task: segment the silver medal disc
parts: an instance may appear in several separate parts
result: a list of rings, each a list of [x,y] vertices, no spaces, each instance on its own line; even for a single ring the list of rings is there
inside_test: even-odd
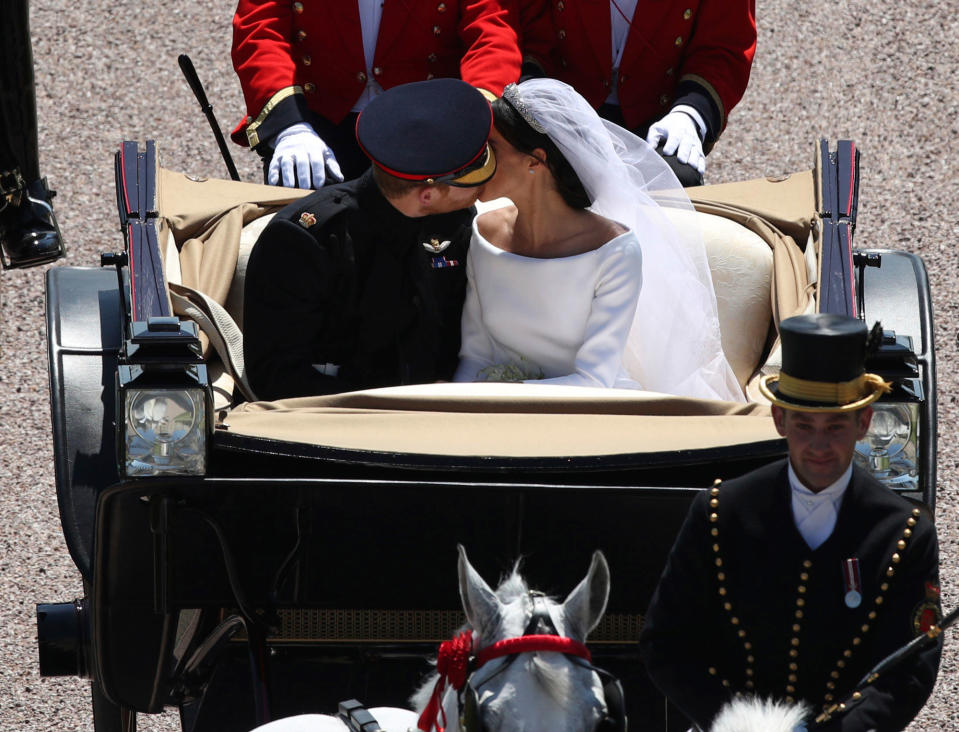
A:
[[[845,604],[850,608],[857,608],[861,603],[862,598],[859,592],[855,590],[849,590],[845,595]]]

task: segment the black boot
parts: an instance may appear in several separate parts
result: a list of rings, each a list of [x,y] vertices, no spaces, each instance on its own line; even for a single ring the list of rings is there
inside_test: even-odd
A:
[[[4,268],[20,268],[42,265],[56,260],[65,254],[61,235],[51,203],[55,192],[48,190],[45,179],[38,179],[16,191],[7,190],[6,195],[0,198],[0,243],[3,255],[0,260]],[[19,173],[15,172],[0,184],[11,182],[10,178],[19,178]]]

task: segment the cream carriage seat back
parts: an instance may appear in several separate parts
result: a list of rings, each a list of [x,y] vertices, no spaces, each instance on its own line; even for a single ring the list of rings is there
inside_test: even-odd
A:
[[[757,234],[731,219],[703,212],[666,208],[667,215],[680,230],[695,226],[700,230],[716,295],[723,349],[740,386],[744,388],[759,366],[773,322],[772,301],[773,253],[769,244]]]

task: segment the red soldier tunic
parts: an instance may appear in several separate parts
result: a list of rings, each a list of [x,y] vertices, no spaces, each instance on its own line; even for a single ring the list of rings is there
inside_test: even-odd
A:
[[[309,120],[311,111],[336,126],[345,119],[367,86],[367,69],[357,0],[239,0],[233,23],[234,33],[232,59],[244,93],[248,114],[232,134],[238,144],[259,145],[289,125]],[[516,32],[510,21],[510,15],[499,0],[387,0],[383,6],[372,71],[383,90],[404,83],[439,77],[457,77],[499,96],[505,85],[519,78],[521,61]]]
[[[523,12],[523,46],[527,53],[538,57],[545,71],[572,85],[597,109],[609,97],[611,84],[616,82],[621,112],[629,129],[647,126],[664,116],[678,103],[696,107],[708,125],[706,142],[714,141],[725,126],[729,111],[739,102],[746,88],[756,47],[755,0],[638,0],[616,79],[613,79],[610,3],[606,0],[521,0],[525,5]]]

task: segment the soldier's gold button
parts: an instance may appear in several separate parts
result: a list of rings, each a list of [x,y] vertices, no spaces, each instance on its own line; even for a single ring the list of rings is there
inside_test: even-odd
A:
[[[719,532],[718,530],[719,529],[714,527],[710,530],[710,534],[714,537],[717,537]]]
[[[868,619],[873,620],[877,617],[877,613],[874,611],[870,611],[867,616]]]
[[[356,76],[356,80],[359,82],[364,83],[367,81],[367,76],[365,72],[358,72]]]
[[[426,80],[430,80],[434,78],[434,74],[430,73],[426,75]]]
[[[835,690],[835,683],[831,681],[827,682],[826,687],[831,690]]]
[[[808,559],[807,559],[803,561],[802,566],[807,569],[811,568],[812,566],[812,561]]]
[[[789,696],[786,697],[786,702],[790,704],[791,704],[795,703],[795,699],[793,697]]]
[[[721,596],[725,596],[727,593],[726,587],[720,586],[718,589],[718,594]]]
[[[557,34],[560,40],[564,40],[566,37],[566,32],[564,29],[560,29]]]
[[[302,59],[303,65],[307,66],[311,65],[312,61],[312,59],[310,55],[304,55]]]
[[[858,700],[862,697],[862,693],[858,691],[857,691],[852,694],[852,699],[854,700]]]
[[[565,7],[565,2],[564,4],[563,0],[559,0],[557,3],[557,10],[560,12],[564,11]]]
[[[692,13],[691,9],[688,8],[684,10],[683,15],[684,20],[688,20],[692,17]]]
[[[747,679],[745,682],[745,687],[750,690],[754,688],[754,684],[753,681]]]
[[[715,498],[711,498],[709,504],[711,508],[717,508],[719,504],[719,500]]]
[[[729,611],[731,611],[732,607],[731,603],[727,602],[723,603],[724,610]]]
[[[847,649],[843,651],[843,656],[849,659],[852,655],[852,651],[848,649]]]
[[[303,87],[306,93],[313,93],[317,90],[315,84],[311,82],[306,82]]]
[[[713,485],[716,486],[720,485],[722,483],[722,479],[717,478],[713,480]]]
[[[677,36],[674,42],[675,46],[680,47],[678,46],[682,46],[683,40],[682,36]]]
[[[669,100],[669,99],[666,94],[662,94],[659,98],[659,102],[661,106],[665,106]]]
[[[918,518],[920,515],[920,511],[917,507],[912,510],[912,514],[913,516]]]
[[[802,607],[806,604],[804,598],[800,597],[796,599],[796,605],[800,607]]]
[[[794,614],[794,616],[798,619],[802,619],[804,615],[803,611],[801,610],[796,610]]]
[[[824,695],[824,701],[829,702],[833,700],[834,696],[828,693]]]
[[[667,77],[671,77],[674,75],[675,71],[674,72],[674,67],[671,66],[666,69],[665,73]]]
[[[914,518],[911,518],[907,520],[907,526],[911,528],[915,526],[917,522]]]
[[[838,679],[840,675],[838,671],[832,670],[834,671],[830,672],[830,677],[833,679]]]
[[[810,575],[806,572],[801,572],[800,577],[801,581],[808,581]]]
[[[795,647],[799,645],[800,643],[799,639],[795,637],[794,637],[790,639],[790,644]]]
[[[433,26],[433,31],[434,35],[441,35],[441,28],[438,24]]]
[[[861,627],[861,631],[863,634],[867,633],[870,629],[870,625],[868,624],[863,624]]]
[[[841,659],[837,661],[837,667],[841,669],[846,667],[846,663],[844,660]]]
[[[787,676],[788,681],[792,683],[793,683],[797,682],[798,678],[797,674],[792,673]]]
[[[911,537],[912,533],[912,530],[908,528],[904,530],[903,535],[907,539]]]
[[[793,624],[792,629],[794,633],[796,633],[800,632],[801,628],[801,626],[797,623],[798,624]]]
[[[724,581],[726,577],[725,573],[721,571],[717,573],[717,579],[720,581]]]
[[[296,39],[301,42],[306,39],[307,35],[306,31],[302,30],[299,30],[296,35]]]
[[[857,636],[852,639],[852,644],[855,646],[859,646],[857,645],[861,644],[861,639]]]
[[[799,651],[794,648],[788,651],[788,655],[792,658],[794,658],[798,657],[798,652]]]
[[[890,577],[894,576],[895,570],[895,569],[891,566],[887,568],[886,573],[886,577]]]
[[[721,557],[717,557],[715,560],[715,564],[717,567],[721,567],[723,565],[723,561]]]
[[[717,554],[720,550],[718,543],[714,543],[712,546],[713,551]]]
[[[437,55],[435,53],[431,53],[427,58],[427,59],[430,63],[434,63],[437,59]]]
[[[303,3],[299,2],[293,2],[293,9],[295,13],[300,14],[304,13],[304,8]]]
[[[754,663],[755,659],[753,655],[747,655],[746,662],[750,664]]]
[[[738,637],[742,638],[746,637],[746,631],[742,629],[740,629],[737,633]]]
[[[443,13],[445,12],[447,8],[446,4],[442,2],[438,4],[437,9],[438,12]]]
[[[882,592],[886,592],[889,588],[889,584],[885,582],[883,582],[880,586],[880,588]]]
[[[881,605],[885,599],[881,596],[877,596],[875,600],[875,604],[877,605]]]
[[[751,642],[746,641],[748,642],[744,642],[744,649],[748,651],[752,650],[752,646]]]
[[[738,617],[734,616],[730,618],[730,622],[734,625],[738,625],[740,621],[739,621]]]
[[[714,676],[718,673],[716,668],[714,667],[710,667],[709,666],[708,671],[709,674]]]
[[[723,687],[726,688],[730,688],[730,682],[727,680],[723,680],[722,683]]]
[[[794,686],[790,684],[785,687],[786,691],[790,694],[795,693],[795,688]]]
[[[749,668],[748,667],[745,671],[745,674],[750,677],[754,675],[754,673],[753,669]]]
[[[373,70],[374,75],[378,75],[377,76],[382,74],[382,68],[380,67],[374,67]]]
[[[710,513],[710,521],[714,523],[718,521],[718,514],[714,513]],[[607,85],[608,85],[608,79],[603,82]]]
[[[807,588],[803,585],[799,585],[797,589],[797,590],[800,594],[804,594],[805,593]]]
[[[904,550],[906,547],[906,542],[903,540],[899,540],[897,543],[897,548],[900,550]]]
[[[710,490],[710,494],[713,496],[718,496],[720,491],[718,487],[713,486]]]

